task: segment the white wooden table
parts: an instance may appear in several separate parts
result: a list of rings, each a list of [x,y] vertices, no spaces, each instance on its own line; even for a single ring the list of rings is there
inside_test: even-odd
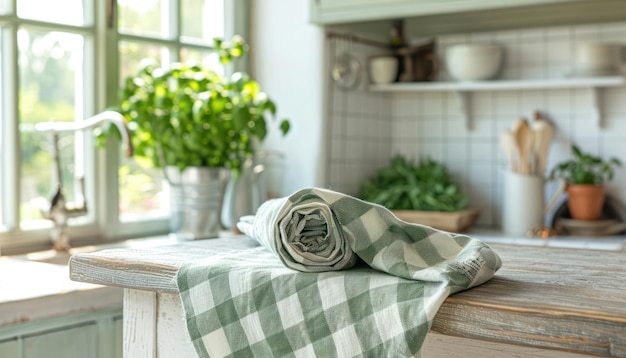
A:
[[[603,356],[626,357],[626,255],[616,252],[496,245],[492,245],[503,258],[503,266],[493,279],[483,285],[448,297],[438,312],[424,346],[424,357],[562,357]],[[193,349],[186,336],[181,305],[177,292],[175,277],[178,269],[182,263],[201,258],[221,250],[238,249],[255,246],[254,242],[244,237],[214,239],[146,249],[115,249],[75,255],[70,262],[70,276],[72,280],[115,286],[124,287],[124,349],[126,357],[195,357]]]

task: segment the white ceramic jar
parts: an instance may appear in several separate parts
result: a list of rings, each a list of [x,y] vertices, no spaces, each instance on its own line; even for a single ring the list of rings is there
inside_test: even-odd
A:
[[[397,75],[398,71],[398,60],[395,56],[387,55],[382,55],[370,58],[369,63],[369,71],[371,82],[375,84],[385,84],[390,83],[394,81]]]
[[[504,49],[499,44],[462,44],[450,46],[446,49],[445,58],[446,67],[448,72],[453,79],[464,81],[468,81],[487,80],[495,78],[499,73],[503,61]]]

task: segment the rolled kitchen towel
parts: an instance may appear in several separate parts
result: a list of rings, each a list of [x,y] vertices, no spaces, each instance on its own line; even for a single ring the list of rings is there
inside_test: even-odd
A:
[[[304,272],[319,272],[340,270],[354,266],[357,258],[352,249],[346,233],[329,206],[325,202],[317,200],[306,200],[297,204],[291,203],[288,198],[268,200],[259,208],[255,216],[243,216],[237,225],[238,229],[243,233],[255,239],[281,259],[285,266]]]
[[[341,193],[315,188],[301,190],[286,198],[271,200],[261,206],[255,216],[243,217],[237,228],[260,242],[263,246],[213,256],[183,264],[177,274],[177,283],[185,315],[189,337],[199,357],[325,357],[332,358],[355,357],[419,357],[422,345],[437,311],[448,295],[482,283],[490,279],[501,264],[499,256],[485,243],[467,236],[440,231],[424,226],[401,221],[385,208]],[[359,259],[367,264],[350,269]]]
[[[461,272],[463,276],[454,275],[456,285],[463,289],[478,285],[490,279],[501,264],[500,257],[486,244],[469,236],[446,232],[422,225],[402,221],[385,208],[377,204],[366,202],[348,195],[320,188],[307,188],[298,191],[288,197],[270,200],[262,204],[255,215],[242,217],[237,225],[238,229],[248,236],[255,239],[278,257],[286,267],[305,272],[317,272],[341,270],[354,266],[358,257],[372,268],[403,278],[426,281],[441,281],[443,275]]]

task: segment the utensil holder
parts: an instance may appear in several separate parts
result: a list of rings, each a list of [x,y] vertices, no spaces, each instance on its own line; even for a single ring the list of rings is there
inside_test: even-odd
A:
[[[518,236],[521,235],[526,236],[530,230],[544,226],[544,220],[545,214],[552,207],[563,192],[565,187],[564,181],[559,187],[546,206],[544,199],[544,188],[546,180],[543,176],[533,175],[524,175],[509,171],[506,171],[504,177],[503,207],[502,228],[505,234]]]

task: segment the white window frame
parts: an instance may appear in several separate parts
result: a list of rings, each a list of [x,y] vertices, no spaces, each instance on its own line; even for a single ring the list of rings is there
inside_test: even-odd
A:
[[[95,0],[93,8],[86,6],[85,11],[87,21],[93,19],[93,23],[82,26],[59,25],[44,23],[42,28],[86,34],[85,54],[84,119],[117,103],[119,69],[118,42],[126,40],[151,43],[169,47],[173,56],[178,56],[178,50],[181,46],[206,49],[206,46],[183,42],[175,35],[181,31],[179,21],[174,22],[175,28],[169,39],[143,37],[118,33],[116,28],[111,28],[110,23],[116,24],[115,9],[111,12],[111,4],[117,4],[115,0]],[[85,135],[85,147],[95,149],[85,151],[86,160],[85,174],[93,176],[86,181],[86,196],[88,200],[90,215],[94,215],[94,224],[70,226],[68,232],[71,246],[104,243],[124,239],[167,234],[169,230],[168,217],[124,223],[119,220],[118,203],[118,170],[120,145],[113,140],[109,140],[104,150],[96,150],[93,138]],[[18,222],[20,182],[19,173],[20,162],[18,146],[19,130],[16,121],[2,120],[1,142],[4,147],[0,161],[2,199],[0,213],[11,227],[0,227],[0,255],[48,249],[51,245],[49,229],[21,231]],[[17,94],[19,90],[17,61],[14,60],[18,53],[16,37],[18,25],[39,25],[38,21],[25,20],[20,22],[15,15],[5,16],[0,14],[0,25],[3,29],[1,43],[3,47],[1,83],[3,96],[1,113],[3,118],[18,118]],[[225,0],[225,20],[224,39],[239,34],[248,37],[248,0]],[[176,0],[166,0],[166,5],[170,10],[170,19],[177,20],[180,10],[176,5]],[[227,73],[237,70],[247,70],[246,61],[240,61],[236,68],[230,67],[226,69]],[[4,0],[9,2],[10,10],[15,14],[16,0]],[[90,84],[90,77],[96,79]]]

